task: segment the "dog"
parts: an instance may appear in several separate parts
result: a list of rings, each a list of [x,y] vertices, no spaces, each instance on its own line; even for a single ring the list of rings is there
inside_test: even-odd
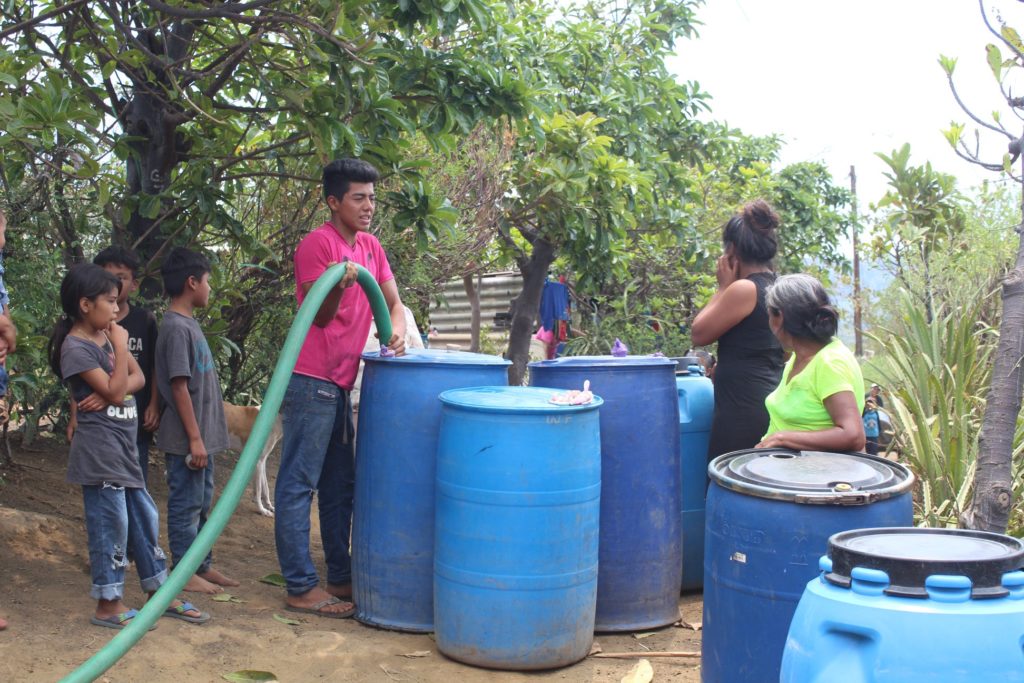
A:
[[[282,438],[281,418],[277,415],[258,460],[253,477],[254,501],[259,513],[268,517],[274,517],[274,507],[266,470],[267,459]],[[229,448],[241,452],[247,442],[260,409],[255,406],[237,406],[224,400],[223,405],[229,436]]]

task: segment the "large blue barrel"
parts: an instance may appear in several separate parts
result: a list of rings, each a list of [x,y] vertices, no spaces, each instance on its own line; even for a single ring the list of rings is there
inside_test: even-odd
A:
[[[559,406],[549,402],[556,390],[525,387],[483,387],[444,392],[438,451],[435,561],[434,570],[436,642],[441,653],[470,664],[499,669],[542,669],[570,664],[587,656],[592,645],[597,587],[598,537],[601,480],[599,398],[584,406]]]
[[[445,390],[469,386],[507,384],[507,361],[495,356],[438,350],[411,349],[402,357],[381,358],[378,353],[366,353],[357,433],[356,476],[352,538],[353,593],[357,609],[356,618],[365,623],[396,630],[423,632],[433,631],[433,605],[434,489],[437,438],[442,408],[437,396]]]
[[[939,683],[1024,682],[1024,546],[1019,540],[998,534],[946,529],[866,529],[837,534],[829,540],[829,553],[820,560],[821,575],[808,583],[790,628],[782,662],[781,683],[823,683],[830,680],[848,683],[902,683],[924,681]]]
[[[671,624],[679,619],[678,598],[680,591],[682,559],[681,538],[681,500],[678,407],[674,361],[661,357],[588,357],[580,356],[530,363],[530,383],[535,386],[581,389],[585,380],[591,380],[591,389],[605,400],[600,412],[602,458],[601,536],[596,625],[597,631],[631,631]]]
[[[714,410],[714,391],[712,381],[705,377],[697,359],[690,357],[677,358],[676,383],[678,399],[681,467],[682,543],[683,560],[682,577],[682,590],[699,590],[703,584],[704,535],[705,523],[705,500],[708,483],[707,472],[707,452]]]
[[[777,680],[788,627],[805,586],[817,573],[817,559],[831,534],[858,528],[882,526],[912,526],[912,474],[902,465],[869,455],[794,451],[785,449],[751,449],[715,457],[708,469],[711,480],[707,499],[702,648],[702,680],[708,683],[760,683]]]

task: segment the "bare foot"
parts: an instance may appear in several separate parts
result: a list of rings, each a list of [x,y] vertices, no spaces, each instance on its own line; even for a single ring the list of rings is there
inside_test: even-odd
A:
[[[8,623],[5,619],[1,618],[0,619],[0,631],[7,629]]]
[[[210,567],[207,571],[196,575],[197,576],[213,584],[225,587],[237,587],[241,585],[238,581],[226,576],[216,569]]]
[[[328,583],[326,586],[326,592],[335,597],[343,599],[350,599],[353,594],[351,583],[337,584]]]
[[[333,617],[350,616],[355,607],[353,603],[346,601],[328,602],[336,598],[323,589],[316,587],[301,595],[286,595],[286,604],[291,608],[297,608],[301,610],[315,610],[319,614]]]
[[[215,594],[223,592],[223,588],[208,581],[197,574],[192,576],[183,588],[184,591],[204,593],[207,594]]]

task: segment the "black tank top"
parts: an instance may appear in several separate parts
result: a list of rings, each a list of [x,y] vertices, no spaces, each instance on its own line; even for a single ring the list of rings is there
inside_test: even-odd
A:
[[[776,274],[769,272],[759,272],[746,277],[756,285],[757,300],[753,311],[718,339],[718,357],[714,381],[715,411],[709,447],[709,457],[755,446],[767,429],[769,418],[763,399],[780,384],[784,364],[782,347],[769,328],[765,294],[767,287],[775,282]]]

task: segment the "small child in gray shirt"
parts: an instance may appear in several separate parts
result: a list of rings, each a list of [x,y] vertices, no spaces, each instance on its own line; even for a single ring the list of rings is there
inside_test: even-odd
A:
[[[156,344],[155,379],[163,407],[156,446],[165,453],[168,490],[167,517],[168,540],[173,562],[179,562],[207,520],[214,494],[214,456],[228,448],[228,437],[220,386],[212,353],[199,325],[193,317],[194,310],[209,304],[211,263],[203,256],[183,248],[175,248],[165,258],[161,268],[165,291],[170,298],[170,305],[163,318]],[[212,553],[210,551],[184,589],[211,594],[240,584],[212,567]]]

